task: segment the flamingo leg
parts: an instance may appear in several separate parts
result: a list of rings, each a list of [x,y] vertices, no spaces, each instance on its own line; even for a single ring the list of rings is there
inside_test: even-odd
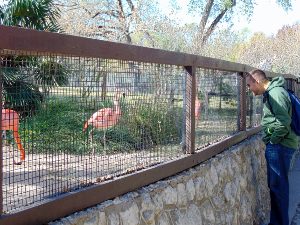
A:
[[[94,128],[93,128],[89,131],[88,136],[88,138],[90,142],[92,149],[92,153],[95,157],[95,149],[93,145],[93,136]]]
[[[4,129],[2,132],[2,136],[3,144],[6,145],[7,143],[6,131]]]
[[[19,118],[18,114],[14,110],[6,109],[2,109],[2,116],[1,127],[4,132],[7,130],[12,130],[13,132],[13,136],[18,149],[20,152],[20,162],[15,162],[15,160],[13,160],[14,162],[14,164],[22,164],[22,163],[25,159],[25,151],[21,143],[21,139],[18,131],[19,123]]]
[[[18,149],[20,152],[20,159],[21,161],[19,162],[15,162],[14,160],[14,164],[19,165],[23,164],[22,163],[25,159],[25,151],[21,143],[21,140],[19,135],[18,130],[14,129],[13,132],[14,139],[17,145]]]
[[[103,140],[104,148],[104,152],[106,155],[106,129],[104,129]]]

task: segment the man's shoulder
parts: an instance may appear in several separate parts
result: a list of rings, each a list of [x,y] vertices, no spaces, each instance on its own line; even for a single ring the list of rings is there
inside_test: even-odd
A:
[[[270,105],[271,103],[272,107],[283,106],[285,106],[287,110],[290,106],[291,108],[291,101],[288,92],[284,87],[278,86],[273,88],[268,92],[268,94],[267,99]]]
[[[276,87],[271,88],[273,89],[268,90],[268,94],[273,96],[276,95],[283,95],[287,97],[289,96],[288,92],[284,87],[280,86],[276,86]]]

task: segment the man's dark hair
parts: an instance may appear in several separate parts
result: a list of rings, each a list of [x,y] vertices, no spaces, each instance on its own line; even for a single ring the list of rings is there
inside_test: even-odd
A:
[[[267,80],[267,79],[266,75],[264,71],[259,69],[255,69],[249,72],[249,74],[257,80],[262,81]]]

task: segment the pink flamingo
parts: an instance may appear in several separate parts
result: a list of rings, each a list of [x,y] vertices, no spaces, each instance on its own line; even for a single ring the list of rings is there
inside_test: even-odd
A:
[[[106,130],[111,127],[115,126],[118,122],[121,116],[122,115],[119,101],[122,95],[125,97],[125,93],[121,93],[117,91],[114,97],[114,106],[111,108],[103,108],[94,113],[84,124],[83,128],[83,132],[85,132],[90,124],[93,127],[89,134],[95,129],[103,129],[104,131],[103,139],[104,143],[104,147],[105,149],[106,140],[105,138]]]
[[[19,128],[19,116],[17,112],[13,110],[9,109],[2,109],[2,113],[1,128],[2,131],[11,130],[13,131],[13,135],[19,151],[20,151],[20,162],[15,162],[14,160],[14,164],[20,165],[23,163],[21,162],[25,160],[25,151],[21,143],[21,141],[18,130]]]

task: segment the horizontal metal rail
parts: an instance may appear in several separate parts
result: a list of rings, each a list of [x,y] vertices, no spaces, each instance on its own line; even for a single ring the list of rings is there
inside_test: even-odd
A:
[[[0,25],[0,37],[1,35],[0,49],[16,50],[29,52],[42,54],[50,54],[76,56],[85,57],[89,57],[135,61],[140,62],[156,63],[165,64],[185,66],[192,66],[210,69],[217,69],[225,71],[240,72],[247,72],[255,68],[247,65],[196,55],[162,50],[106,41],[99,40],[56,33],[38,31],[29,29],[4,26]],[[279,74],[267,72],[267,76],[270,77],[278,76]],[[297,79],[294,75],[286,74],[285,78]]]

